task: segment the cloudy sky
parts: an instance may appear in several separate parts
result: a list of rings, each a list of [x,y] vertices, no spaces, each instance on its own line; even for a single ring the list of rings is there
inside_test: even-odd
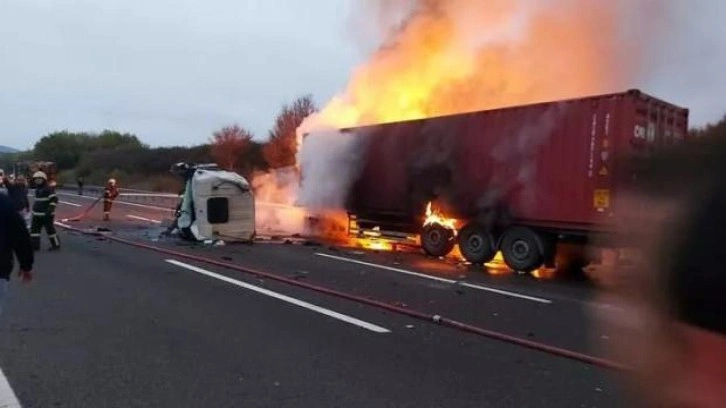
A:
[[[55,129],[98,130],[108,128],[134,132],[151,145],[195,144],[205,142],[213,130],[235,121],[250,128],[262,140],[281,104],[302,94],[312,93],[320,104],[344,86],[352,68],[365,59],[366,51],[350,32],[352,0],[0,0],[0,144],[23,149],[31,147],[40,136]],[[726,30],[722,29],[726,2],[718,0],[677,0],[689,5],[679,15],[690,23],[682,24],[683,36],[660,56],[663,63],[638,87],[692,109],[692,123],[699,124],[716,119],[726,111]]]

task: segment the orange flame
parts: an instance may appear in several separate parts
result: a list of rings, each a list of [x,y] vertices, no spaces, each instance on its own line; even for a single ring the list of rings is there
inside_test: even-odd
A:
[[[497,251],[494,258],[489,262],[485,264],[486,272],[491,275],[508,275],[512,273],[512,270],[508,268],[504,261],[501,251]]]
[[[558,272],[556,268],[552,268],[540,267],[540,268],[532,272],[532,276],[536,278],[536,279],[545,280],[549,280],[553,279],[557,276],[557,272]]]
[[[365,0],[357,14],[367,25],[376,25],[383,34],[382,44],[366,63],[356,69],[344,91],[332,98],[324,109],[303,124],[301,133],[321,127],[345,128],[363,124],[397,121],[565,98],[624,89],[631,86],[636,77],[650,39],[656,38],[655,27],[644,27],[637,15],[645,13],[649,2],[614,1],[610,2],[555,0],[536,2],[524,0],[419,0],[406,2]],[[393,16],[403,16],[398,21]]]
[[[432,203],[430,202],[427,204],[425,216],[426,216],[423,226],[435,225],[439,225],[445,228],[455,231],[457,230],[456,225],[457,219],[447,218],[439,209],[432,209]]]
[[[485,264],[487,273],[491,275],[508,275],[514,273],[506,264],[501,251],[497,251],[495,257],[489,262]],[[539,280],[547,280],[554,279],[557,275],[557,268],[547,268],[543,266],[531,272],[533,277]]]
[[[652,40],[661,38],[664,31],[655,26],[663,19],[653,11],[663,9],[661,1],[649,0],[578,1],[566,0],[533,1],[529,0],[362,0],[359,4],[364,9],[355,11],[361,22],[374,27],[382,39],[368,60],[354,70],[345,88],[331,99],[321,111],[307,118],[298,130],[298,155],[305,134],[317,130],[353,127],[365,124],[391,122],[566,98],[630,88],[644,66]],[[429,202],[425,225],[436,223],[455,230],[455,221],[432,209]],[[360,244],[364,246],[379,246],[371,238],[367,237]]]
[[[394,245],[389,241],[380,239],[370,238],[356,238],[354,246],[365,249],[375,251],[394,251]]]

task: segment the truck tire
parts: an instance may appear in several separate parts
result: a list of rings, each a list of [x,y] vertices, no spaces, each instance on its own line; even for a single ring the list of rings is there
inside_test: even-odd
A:
[[[537,233],[530,229],[525,227],[518,226],[507,229],[504,234],[500,247],[504,260],[508,267],[515,271],[527,272],[531,272],[542,266],[545,258],[544,249],[545,247],[542,239]]]
[[[458,243],[461,253],[466,260],[476,265],[484,264],[491,261],[495,257],[496,253],[495,241],[491,233],[485,227],[478,223],[473,222],[466,225],[458,234]]]
[[[421,234],[421,245],[427,255],[438,257],[442,257],[448,255],[453,250],[455,243],[454,231],[437,224],[425,226]]]

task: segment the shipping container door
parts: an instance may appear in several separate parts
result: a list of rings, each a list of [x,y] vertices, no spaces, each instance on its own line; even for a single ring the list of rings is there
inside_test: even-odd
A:
[[[614,187],[620,174],[616,159],[618,147],[623,134],[631,134],[630,106],[625,98],[625,94],[619,94],[597,99],[596,115],[600,120],[599,130],[595,133],[601,135],[600,139],[596,138],[591,155],[592,161],[590,176],[591,180],[589,205],[590,218],[589,222],[598,224],[609,223],[612,218],[615,195]]]
[[[599,134],[597,133],[599,120],[592,104],[564,102],[532,107],[512,118],[513,123],[519,123],[517,131],[521,153],[516,174],[520,187],[516,200],[516,216],[534,224],[568,224],[577,225],[587,221],[589,200],[587,189],[593,170],[593,149]]]

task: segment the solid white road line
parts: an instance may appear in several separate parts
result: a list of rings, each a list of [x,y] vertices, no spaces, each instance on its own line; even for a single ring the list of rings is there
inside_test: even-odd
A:
[[[60,204],[70,205],[71,206],[78,207],[82,207],[82,205],[70,202],[63,201],[59,201]]]
[[[389,333],[390,330],[322,307],[294,298],[237,280],[191,265],[167,258],[166,262],[196,272],[200,274],[220,280],[242,288],[250,290],[321,314],[322,314],[376,333]]]
[[[551,300],[546,299],[503,290],[481,285],[467,283],[454,280],[425,274],[397,268],[361,261],[349,258],[342,257],[321,253],[316,253],[315,255],[340,261],[347,262],[380,269],[404,274],[417,277],[445,283],[458,284],[465,287],[517,298],[545,304],[552,304]]]
[[[5,408],[20,408],[21,405],[15,394],[2,370],[0,368],[0,407]]]
[[[471,288],[498,294],[515,297],[532,301],[542,303],[548,304],[552,303],[552,300],[530,296],[514,292],[507,291],[486,286],[476,284],[472,284],[465,282],[461,282],[459,285]]]
[[[147,218],[142,217],[133,215],[126,215],[127,218],[135,219],[137,220],[149,222],[159,224],[161,224],[161,221]]]
[[[416,272],[406,270],[398,268],[361,261],[349,258],[342,257],[321,253],[316,253],[317,256],[333,259],[346,262],[352,263],[400,273],[427,279],[445,283],[456,283],[455,280],[448,279]]]

